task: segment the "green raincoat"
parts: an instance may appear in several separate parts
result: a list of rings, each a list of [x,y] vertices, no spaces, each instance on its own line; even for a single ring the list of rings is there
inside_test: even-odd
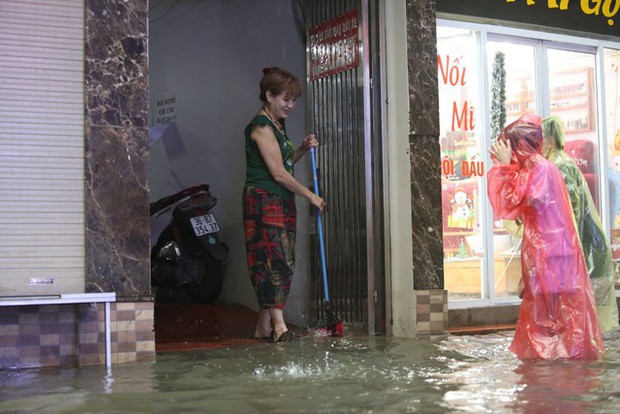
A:
[[[603,229],[601,221],[584,176],[569,155],[561,149],[564,145],[564,134],[563,127],[558,117],[552,116],[543,120],[543,133],[545,140],[554,139],[556,148],[551,149],[546,156],[560,171],[564,179],[570,198],[579,237],[595,297],[600,324],[602,332],[607,332],[618,327],[618,312],[615,295],[614,284],[614,269],[609,241]]]
[[[610,245],[602,227],[601,221],[597,211],[586,181],[582,173],[570,157],[562,150],[553,149],[547,158],[557,166],[563,176],[570,198],[574,216],[594,294],[597,306],[599,320],[602,332],[608,331],[618,327],[618,315],[614,287],[614,271]]]

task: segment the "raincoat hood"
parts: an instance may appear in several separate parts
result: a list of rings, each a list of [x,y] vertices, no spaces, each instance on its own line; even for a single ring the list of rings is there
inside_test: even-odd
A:
[[[499,139],[509,141],[513,152],[513,158],[516,157],[517,161],[522,164],[527,159],[536,154],[542,154],[543,139],[541,125],[541,117],[536,115],[526,114],[504,128],[500,134]]]
[[[542,120],[542,130],[545,143],[551,143],[554,148],[559,149],[563,149],[565,142],[565,132],[562,120],[556,115],[552,115]]]

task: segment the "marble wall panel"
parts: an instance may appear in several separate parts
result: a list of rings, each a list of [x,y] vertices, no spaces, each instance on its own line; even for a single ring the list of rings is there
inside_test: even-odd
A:
[[[414,281],[414,288],[427,290],[436,289],[443,289],[443,261],[441,179],[439,168],[439,157],[440,153],[439,144],[436,136],[410,136],[411,177],[412,211],[412,226]]]
[[[410,101],[410,132],[415,135],[439,135],[438,88],[436,35],[436,21],[435,0],[407,0],[407,22],[409,93]]]
[[[87,232],[86,237],[87,277],[87,291],[116,291],[119,300],[146,300],[150,294],[148,190],[148,151],[147,147],[148,125],[147,32],[148,0],[125,2],[110,0],[86,0],[85,74],[85,127],[85,159]]]
[[[435,0],[407,0],[408,73],[409,77],[410,114],[410,144],[412,201],[414,288],[427,290],[443,289],[443,259],[440,158],[437,68]]]

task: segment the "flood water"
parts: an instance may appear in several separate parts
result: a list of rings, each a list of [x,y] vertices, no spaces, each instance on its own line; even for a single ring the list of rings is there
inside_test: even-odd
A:
[[[601,361],[521,362],[508,351],[513,332],[476,336],[451,336],[430,340],[378,337],[319,338],[310,336],[285,344],[262,344],[221,349],[158,353],[156,360],[115,366],[109,371],[102,367],[0,371],[0,413],[343,413],[618,413],[620,408],[620,332],[606,336],[607,353]]]

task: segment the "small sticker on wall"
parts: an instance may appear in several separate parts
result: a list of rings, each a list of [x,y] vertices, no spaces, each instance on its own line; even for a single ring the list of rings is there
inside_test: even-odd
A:
[[[54,284],[54,278],[30,278],[29,281],[29,285],[50,285]]]

